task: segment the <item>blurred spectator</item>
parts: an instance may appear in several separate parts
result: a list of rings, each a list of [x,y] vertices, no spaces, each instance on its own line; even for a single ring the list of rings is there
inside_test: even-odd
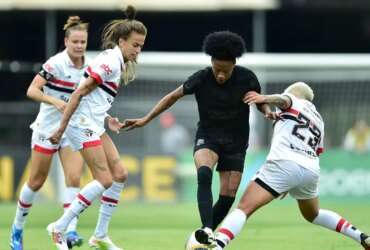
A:
[[[162,152],[168,154],[177,156],[182,153],[189,147],[189,134],[187,130],[181,125],[177,123],[174,115],[170,112],[164,112],[160,117],[160,122],[162,129],[160,140],[160,144]]]
[[[345,137],[344,143],[344,147],[346,150],[361,153],[369,152],[370,150],[370,128],[366,122],[365,120],[360,120],[356,121],[352,128],[349,129]]]

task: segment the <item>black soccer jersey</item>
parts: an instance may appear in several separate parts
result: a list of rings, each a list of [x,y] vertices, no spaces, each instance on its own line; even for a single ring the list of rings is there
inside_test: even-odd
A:
[[[253,72],[245,67],[235,66],[230,78],[222,85],[217,83],[211,67],[208,67],[195,73],[187,79],[183,85],[183,90],[185,95],[190,94],[194,94],[198,105],[199,119],[198,128],[203,131],[222,132],[237,134],[244,138],[248,139],[249,135],[249,106],[242,101],[244,95],[249,91],[261,92],[261,88],[257,78]]]

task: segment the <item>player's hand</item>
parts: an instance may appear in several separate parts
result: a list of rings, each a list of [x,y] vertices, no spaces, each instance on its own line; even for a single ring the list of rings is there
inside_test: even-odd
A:
[[[264,117],[270,120],[275,120],[273,121],[277,120],[280,120],[281,118],[279,113],[275,112],[268,112],[264,114],[266,116]]]
[[[57,99],[56,99],[54,103],[55,108],[60,112],[63,113],[66,107],[67,103],[61,100]]]
[[[51,135],[48,139],[52,144],[59,144],[60,141],[62,137],[63,133],[63,131],[62,131],[58,129],[58,130]]]
[[[243,102],[249,105],[256,104],[260,104],[265,103],[266,99],[265,96],[258,93],[254,91],[250,91],[246,93],[243,98]]]
[[[118,134],[119,134],[121,128],[123,127],[124,123],[121,123],[117,117],[109,117],[108,120],[108,126],[110,130]]]
[[[125,129],[123,130],[128,131],[136,128],[145,126],[148,121],[144,118],[139,118],[141,119],[127,119],[123,122],[123,126],[121,126],[121,129]]]

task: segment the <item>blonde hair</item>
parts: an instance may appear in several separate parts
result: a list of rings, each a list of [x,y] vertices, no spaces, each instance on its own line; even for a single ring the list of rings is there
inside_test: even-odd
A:
[[[125,9],[126,19],[119,19],[113,20],[106,25],[103,30],[102,37],[102,45],[103,49],[112,49],[119,44],[119,39],[127,40],[130,36],[132,32],[135,32],[142,35],[146,36],[147,32],[147,29],[143,23],[135,19],[136,13],[136,9],[130,5]],[[121,75],[120,81],[125,85],[129,84],[129,82],[135,80],[136,65],[136,61],[129,61],[125,63],[125,68]]]
[[[71,31],[76,30],[88,31],[88,28],[89,24],[82,21],[79,16],[71,16],[66,20],[68,21],[64,24],[63,29],[65,32],[65,37],[69,37],[71,32]]]
[[[296,82],[292,84],[283,92],[288,93],[290,93],[298,97],[302,98],[311,102],[314,98],[314,94],[312,88],[307,84],[303,82]]]

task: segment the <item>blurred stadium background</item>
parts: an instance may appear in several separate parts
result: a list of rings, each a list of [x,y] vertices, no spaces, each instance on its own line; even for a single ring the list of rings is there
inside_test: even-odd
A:
[[[295,81],[305,81],[312,86],[316,94],[315,103],[326,121],[326,153],[321,156],[322,173],[321,194],[324,201],[352,212],[364,228],[370,231],[370,220],[364,214],[362,221],[357,215],[369,208],[370,188],[370,45],[370,2],[366,0],[258,0],[156,1],[140,0],[130,1],[108,0],[103,1],[71,0],[58,1],[42,0],[0,0],[0,75],[2,90],[0,94],[0,214],[5,214],[4,224],[0,218],[0,235],[7,235],[18,191],[26,179],[31,137],[30,123],[35,119],[39,105],[27,99],[25,94],[27,87],[46,59],[63,48],[63,37],[62,26],[69,15],[78,15],[90,24],[88,50],[91,58],[100,50],[100,33],[104,24],[112,19],[123,17],[119,7],[132,2],[139,11],[137,18],[145,23],[149,31],[144,50],[139,59],[139,71],[136,81],[121,90],[110,114],[122,119],[142,116],[164,95],[181,84],[190,74],[201,68],[209,65],[210,59],[201,53],[202,40],[209,32],[226,29],[238,33],[244,37],[247,43],[247,53],[237,62],[255,71],[265,93],[281,92],[287,85]],[[191,96],[183,99],[168,111],[172,113],[156,120],[145,128],[112,136],[122,154],[122,159],[131,173],[128,185],[122,196],[124,201],[133,202],[131,210],[135,211],[135,204],[147,204],[149,210],[153,210],[149,202],[159,202],[158,206],[176,206],[185,219],[191,215],[197,220],[196,206],[187,204],[195,201],[196,178],[192,158],[192,142],[198,120],[195,99]],[[240,195],[248,181],[264,161],[271,136],[271,125],[255,112],[251,118],[252,134],[246,162],[247,167],[239,193]],[[39,195],[39,199],[56,205],[63,192],[64,183],[59,163],[56,157],[50,178]],[[330,249],[353,249],[353,245],[340,248],[337,243],[309,248],[285,247],[280,249]],[[39,221],[33,225],[30,218],[30,223],[40,230],[45,226]],[[0,249],[5,249],[4,237],[0,238]],[[185,223],[187,232],[198,225],[193,222],[192,227]],[[182,135],[169,136],[168,131],[172,130]],[[121,219],[124,226],[125,216],[118,215]],[[356,132],[353,127],[359,128],[359,137]],[[87,172],[83,182],[90,178]],[[288,202],[288,211],[292,204]]]

